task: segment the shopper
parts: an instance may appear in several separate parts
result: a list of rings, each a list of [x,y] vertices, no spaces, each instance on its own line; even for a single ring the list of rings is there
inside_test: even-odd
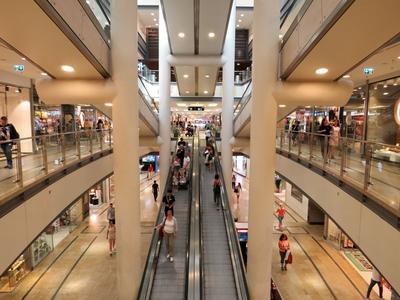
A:
[[[184,167],[183,166],[183,161],[185,157],[185,150],[184,145],[180,144],[178,149],[176,155],[179,159],[180,164],[180,168]]]
[[[211,131],[208,127],[205,131],[206,145],[209,145],[209,140],[211,137],[212,136]]]
[[[339,145],[340,131],[339,121],[336,119],[335,119],[332,124],[331,129],[329,140],[329,144],[328,157],[330,159],[335,159],[336,154],[338,145]]]
[[[279,226],[279,230],[283,231],[283,220],[285,216],[285,214],[286,212],[284,207],[282,203],[279,206],[279,207],[276,212],[277,218],[278,218]]]
[[[167,259],[171,262],[175,261],[174,260],[174,244],[176,236],[178,230],[178,226],[176,218],[173,215],[173,211],[171,210],[166,210],[166,215],[163,220],[159,225],[157,225],[156,229],[164,231],[163,232],[163,237],[166,245],[167,255]]]
[[[214,179],[212,183],[213,189],[214,202],[216,205],[218,210],[220,209],[221,195],[221,182],[220,178],[218,174],[215,174]]]
[[[294,146],[296,146],[297,142],[298,135],[300,130],[300,121],[296,120],[295,120],[291,128],[291,132],[292,144]]]
[[[232,190],[234,190],[236,186],[236,178],[235,174],[232,174]]]
[[[183,148],[186,147],[186,143],[183,138],[180,138],[180,141],[178,143],[178,147],[183,146]]]
[[[368,300],[370,299],[370,295],[373,288],[376,284],[378,284],[379,292],[379,297],[382,298],[383,298],[383,291],[382,276],[379,272],[375,267],[373,267],[372,272],[371,279],[370,283],[368,287],[366,298]]]
[[[320,124],[318,132],[320,135],[320,139],[321,153],[324,161],[326,161],[327,157],[325,156],[327,156],[325,152],[325,143],[326,143],[325,139],[326,136],[329,137],[331,131],[331,127],[327,118],[324,118],[322,121],[321,126]],[[327,145],[328,147],[328,144]]]
[[[150,179],[153,174],[154,170],[153,164],[150,163],[148,167],[148,171],[147,169],[148,173],[148,178]]]
[[[157,202],[158,195],[159,189],[159,185],[158,185],[156,180],[155,179],[152,185],[152,192],[154,197],[154,201]]]
[[[109,207],[107,211],[107,219],[108,221],[113,223],[114,225],[115,223],[115,208],[113,207],[113,203],[111,203],[110,202]]]
[[[281,270],[287,270],[287,259],[286,261],[287,252],[291,250],[290,249],[288,238],[286,234],[281,234],[278,244],[280,256]]]
[[[109,253],[111,257],[112,255],[112,254],[116,252],[115,246],[116,236],[116,230],[115,223],[114,223],[111,221],[109,221],[109,223],[107,231],[107,238],[109,242]]]
[[[240,195],[242,187],[241,186],[240,182],[235,186],[234,191],[234,193],[236,197],[237,203],[239,203]]]
[[[12,141],[8,142],[4,142],[10,140],[19,139],[19,135],[13,124],[9,123],[8,124],[8,120],[6,116],[2,116],[0,120],[0,142],[2,142],[0,146],[6,158],[6,163],[8,164],[4,167],[10,169],[14,168],[13,167],[12,152],[13,143]]]
[[[174,213],[174,208],[175,198],[173,194],[171,189],[168,189],[167,193],[168,194],[163,197],[163,202],[165,206],[164,211],[166,216],[169,209],[170,210],[172,211],[172,216]]]

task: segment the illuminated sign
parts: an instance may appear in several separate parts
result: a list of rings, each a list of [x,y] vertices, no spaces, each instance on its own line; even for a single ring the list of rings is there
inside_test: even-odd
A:
[[[374,72],[374,68],[369,67],[365,67],[364,69],[363,67],[363,71],[365,75],[372,75]]]
[[[204,111],[204,107],[196,106],[191,106],[187,108],[189,109],[187,110],[192,111]]]
[[[23,72],[24,70],[24,65],[18,64],[16,65],[14,65],[14,70],[17,72]]]

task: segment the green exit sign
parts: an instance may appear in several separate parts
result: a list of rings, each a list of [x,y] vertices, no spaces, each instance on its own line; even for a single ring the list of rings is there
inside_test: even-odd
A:
[[[14,65],[14,70],[17,72],[23,72],[24,70],[24,65],[18,64],[16,65]]]

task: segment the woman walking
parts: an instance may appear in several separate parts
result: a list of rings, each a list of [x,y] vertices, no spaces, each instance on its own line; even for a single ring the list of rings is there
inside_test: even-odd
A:
[[[287,270],[286,264],[287,265],[286,255],[290,248],[287,235],[285,234],[281,234],[278,244],[280,256],[281,260],[280,259],[281,266],[281,270]]]
[[[213,191],[214,201],[217,207],[217,210],[219,210],[221,199],[221,182],[218,174],[215,174],[214,179],[212,184],[213,188]]]
[[[114,252],[115,254],[115,248],[116,232],[116,228],[114,223],[113,223],[110,219],[107,231],[107,238],[109,242],[109,254],[111,257]]]
[[[236,195],[237,204],[239,203],[240,195],[242,188],[240,182],[235,186],[234,190],[234,194]]]
[[[155,229],[162,230],[162,235],[163,235],[166,246],[167,254],[167,259],[171,262],[175,261],[174,260],[174,247],[175,239],[178,227],[176,218],[174,217],[173,216],[172,210],[168,210],[166,216],[163,220]]]

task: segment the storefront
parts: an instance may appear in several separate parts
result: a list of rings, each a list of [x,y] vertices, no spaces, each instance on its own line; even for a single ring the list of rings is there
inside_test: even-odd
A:
[[[246,157],[248,156],[240,155],[237,155],[233,156],[233,168],[234,172],[235,172],[243,176],[243,177],[247,177],[249,173],[250,169],[250,158]]]

